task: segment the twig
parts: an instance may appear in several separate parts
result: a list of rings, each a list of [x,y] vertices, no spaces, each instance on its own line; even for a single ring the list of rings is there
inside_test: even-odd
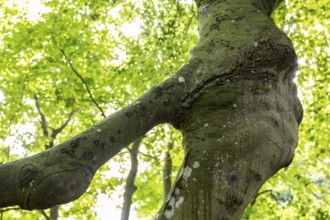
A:
[[[80,109],[76,109],[72,111],[71,111],[66,121],[58,128],[54,129],[52,127],[52,132],[51,136],[54,140],[58,134],[67,126],[71,119],[77,111],[81,110]]]
[[[43,113],[41,110],[37,95],[34,96],[34,97],[36,105],[36,107],[41,119],[40,123],[45,137],[49,137],[48,127],[45,115]]]
[[[254,198],[251,203],[251,206],[253,206],[256,201],[257,197],[263,194],[270,192],[272,195],[273,190],[264,190],[266,191],[259,192]]]
[[[46,220],[50,220],[49,216],[47,214],[44,210],[39,210],[40,213],[44,216]]]
[[[106,116],[104,112],[97,102],[95,100],[86,82],[79,72],[75,69],[71,61],[68,57],[64,50],[60,48],[58,48],[65,58],[65,59],[74,73],[75,73],[82,82],[84,85],[92,101],[100,111],[102,116],[105,118],[106,118]]]
[[[16,207],[11,208],[1,209],[0,208],[0,213],[2,213],[13,210],[20,210],[20,208]]]

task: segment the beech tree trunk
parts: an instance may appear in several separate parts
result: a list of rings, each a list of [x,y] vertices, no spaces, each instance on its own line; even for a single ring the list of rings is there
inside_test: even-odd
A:
[[[0,207],[19,205],[24,209],[43,209],[75,200],[87,189],[94,174],[101,165],[117,154],[120,150],[158,124],[163,123],[171,123],[183,133],[183,144],[186,154],[182,167],[164,205],[159,212],[155,219],[200,220],[239,219],[247,206],[265,181],[283,167],[287,166],[291,163],[298,140],[298,127],[302,118],[302,107],[296,95],[296,87],[293,81],[294,73],[297,67],[297,59],[291,42],[285,34],[275,26],[270,16],[280,1],[274,0],[196,0],[199,13],[199,31],[200,37],[195,48],[191,52],[191,58],[177,73],[160,85],[153,88],[135,102],[110,116],[81,134],[56,147],[36,155],[9,163],[0,165]]]

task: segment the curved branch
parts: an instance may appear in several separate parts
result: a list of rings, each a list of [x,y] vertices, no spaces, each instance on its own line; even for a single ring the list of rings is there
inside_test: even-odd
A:
[[[103,110],[95,100],[86,82],[79,72],[77,71],[73,65],[71,60],[69,59],[67,55],[63,49],[59,48],[60,52],[62,53],[65,58],[65,59],[69,65],[72,70],[82,82],[84,85],[92,101],[100,111],[102,116],[105,118],[106,118],[106,116]]]
[[[41,119],[40,123],[45,137],[49,137],[48,126],[47,121],[45,116],[41,110],[37,95],[35,95],[34,98],[37,110],[39,114]]]
[[[71,111],[67,119],[59,128],[53,129],[52,128],[52,132],[51,136],[54,140],[58,134],[67,126],[71,119],[77,111],[81,110],[80,109],[76,109],[72,111]]]
[[[255,203],[257,198],[261,195],[267,193],[273,193],[273,190],[264,190],[266,191],[259,192],[254,198],[250,204],[252,207]]]

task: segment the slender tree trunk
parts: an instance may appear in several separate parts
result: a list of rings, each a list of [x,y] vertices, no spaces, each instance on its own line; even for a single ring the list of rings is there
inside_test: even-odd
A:
[[[163,186],[164,190],[163,194],[164,196],[164,200],[166,200],[167,196],[170,191],[172,184],[171,176],[172,172],[172,160],[170,152],[171,149],[173,149],[173,142],[172,142],[168,144],[168,148],[165,155],[165,162],[163,172]]]
[[[49,219],[52,220],[57,220],[59,216],[59,205],[57,205],[53,207],[50,209],[50,215]]]
[[[134,193],[137,189],[137,188],[134,183],[138,170],[138,155],[139,149],[141,142],[144,137],[142,137],[133,142],[132,147],[131,149],[128,149],[130,154],[131,162],[131,166],[126,182],[125,190],[124,195],[124,199],[121,216],[121,220],[128,220],[129,218],[130,210],[132,202],[132,198]]]

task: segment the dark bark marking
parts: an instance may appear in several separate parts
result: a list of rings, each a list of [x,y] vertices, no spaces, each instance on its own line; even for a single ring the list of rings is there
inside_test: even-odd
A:
[[[151,89],[151,90],[155,95],[154,99],[156,99],[163,95],[163,91],[162,90],[159,86],[156,86]]]
[[[125,115],[129,118],[131,118],[133,115],[133,113],[131,112],[126,112]]]
[[[32,164],[26,164],[21,168],[19,184],[22,189],[26,187],[29,187],[31,182],[36,179],[38,175],[38,171],[37,167],[36,167]]]
[[[143,117],[146,113],[146,107],[144,106],[142,105],[144,104],[138,103],[136,104],[135,104],[134,108],[134,112],[136,116],[141,117]]]
[[[166,84],[165,82],[163,86],[166,91],[168,91],[175,87],[175,83],[173,83],[167,82]]]
[[[165,210],[171,211],[173,208],[172,206],[168,205],[166,205]]]
[[[114,136],[110,136],[109,139],[111,142],[115,142],[115,137]]]
[[[234,174],[231,174],[229,177],[230,182],[231,181],[235,181],[237,178],[238,177]]]
[[[121,132],[121,129],[118,129],[117,131],[117,135],[118,133],[120,136]]]
[[[70,142],[70,147],[76,149],[78,148],[81,141],[81,137],[80,139],[79,137],[75,139]]]
[[[165,99],[163,102],[164,105],[166,106],[170,105],[171,101],[169,99]]]
[[[87,152],[85,152],[82,157],[84,158],[82,159],[88,160],[92,160],[94,157],[94,153],[91,151]]]
[[[77,156],[75,154],[75,149],[69,149],[71,150],[64,149],[59,150],[62,152],[60,153],[66,154],[71,158],[77,158]]]
[[[94,145],[98,148],[99,147],[101,147],[101,149],[104,149],[104,145],[106,145],[102,142],[99,141],[101,140],[93,140]]]

